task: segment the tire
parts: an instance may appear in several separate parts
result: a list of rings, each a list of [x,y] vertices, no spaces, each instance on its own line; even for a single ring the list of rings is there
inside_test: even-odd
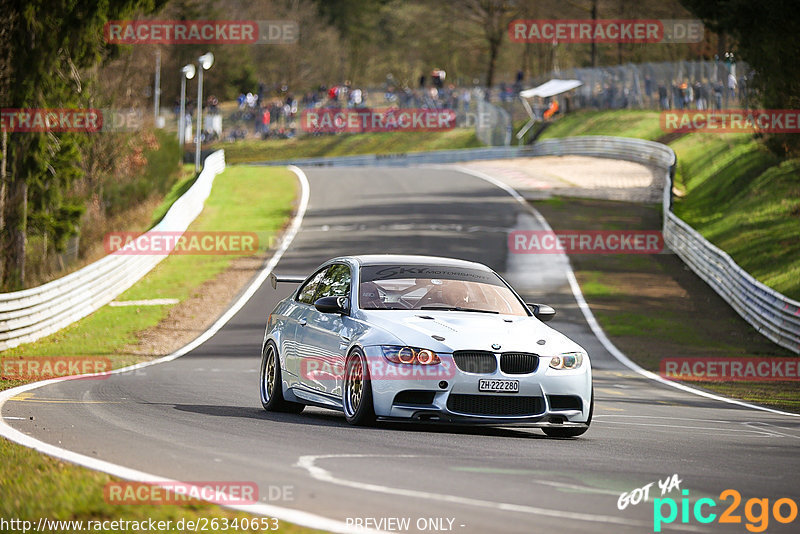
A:
[[[589,414],[586,423],[586,427],[578,428],[566,428],[550,427],[542,428],[543,432],[549,437],[566,438],[579,436],[585,433],[589,428],[593,416],[594,400],[593,387],[592,389]]]
[[[376,418],[374,409],[369,371],[363,352],[359,349],[355,349],[348,356],[345,363],[345,374],[343,388],[343,410],[348,423],[357,426],[369,426],[375,423]]]
[[[271,412],[300,413],[306,408],[304,404],[287,401],[283,398],[281,375],[280,362],[276,348],[273,342],[269,341],[265,346],[262,352],[262,357],[260,371],[260,396],[262,405],[266,411]]]

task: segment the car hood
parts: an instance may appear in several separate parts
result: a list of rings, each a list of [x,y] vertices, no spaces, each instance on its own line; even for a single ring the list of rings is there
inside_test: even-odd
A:
[[[377,310],[362,312],[366,321],[371,325],[386,331],[393,336],[387,336],[387,343],[396,343],[392,338],[396,338],[406,345],[425,348],[444,353],[462,350],[483,350],[497,352],[522,351],[546,355],[572,351],[585,351],[577,344],[559,332],[549,327],[534,317],[525,317],[468,312],[417,310],[412,311]],[[445,339],[438,340],[432,336]]]

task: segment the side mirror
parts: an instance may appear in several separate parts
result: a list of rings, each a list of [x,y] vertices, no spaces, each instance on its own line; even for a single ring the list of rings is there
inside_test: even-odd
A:
[[[349,299],[346,297],[340,297],[331,296],[327,297],[323,297],[315,301],[314,305],[317,310],[323,313],[337,313],[346,314],[349,310]]]
[[[543,304],[531,303],[526,304],[530,307],[533,312],[534,316],[543,322],[547,322],[551,320],[556,314],[556,310],[550,306]]]

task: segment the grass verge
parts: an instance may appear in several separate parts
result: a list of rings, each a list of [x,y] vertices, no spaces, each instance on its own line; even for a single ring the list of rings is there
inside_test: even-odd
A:
[[[282,140],[246,140],[229,143],[221,143],[213,148],[225,148],[227,163],[288,160],[306,157],[327,157],[369,154],[397,154],[411,152],[452,149],[473,148],[483,146],[475,135],[474,129],[459,128],[447,131],[427,132],[391,132],[311,136]]]
[[[800,182],[796,179],[800,171],[800,159],[780,160],[750,134],[732,134],[694,133],[683,135],[667,134],[660,129],[658,111],[621,110],[617,111],[587,111],[570,114],[556,121],[542,134],[542,138],[549,138],[582,135],[606,135],[643,138],[667,143],[676,152],[678,164],[675,184],[679,194],[674,203],[674,212],[697,230],[707,239],[728,253],[744,269],[763,283],[793,299],[800,300]]]
[[[285,223],[290,215],[296,187],[294,175],[284,168],[254,168],[233,166],[216,177],[212,191],[202,212],[190,227],[188,231],[232,231],[255,232],[259,238],[258,249],[261,254],[269,247],[270,240]],[[156,324],[165,317],[171,306],[152,306],[104,307],[91,315],[44,339],[2,352],[2,358],[45,356],[105,356],[110,358],[115,368],[135,363],[137,356],[120,353],[120,349],[136,341],[138,333]],[[150,273],[115,300],[166,299],[186,300],[204,282],[213,278],[226,269],[237,256],[233,255],[171,255],[158,264]],[[5,380],[0,380],[0,390],[8,387]],[[164,210],[163,206],[156,211],[154,221]],[[174,186],[179,190],[185,186],[185,181]]]
[[[105,529],[114,532],[152,532],[147,525],[149,520],[156,522],[169,520],[174,527],[179,520],[190,521],[218,519],[219,523],[226,519],[230,526],[236,519],[239,525],[253,516],[208,504],[182,505],[117,505],[106,502],[103,495],[103,489],[107,483],[119,480],[108,475],[64,462],[0,438],[0,456],[3,460],[0,470],[0,479],[3,483],[3,497],[0,501],[0,517],[6,520],[16,518],[33,521],[35,526],[39,518],[67,521],[83,521],[85,526],[86,521],[122,520],[143,522],[144,528],[131,528]],[[278,532],[289,534],[305,534],[317,531],[278,521]],[[208,532],[265,532],[260,529],[235,529],[209,528]],[[73,527],[45,529],[51,532],[65,533],[80,532],[80,527]],[[173,528],[165,532],[187,532],[186,528],[180,530]]]
[[[743,269],[768,286],[796,300],[800,300],[800,182],[797,178],[800,173],[800,158],[782,161],[749,135],[719,135],[696,133],[675,141],[671,145],[678,155],[676,185],[684,196],[675,199],[674,212],[717,246],[727,252]]]
[[[3,497],[0,501],[0,517],[36,520],[40,517],[59,520],[112,520],[120,518],[131,521],[172,521],[205,518],[227,519],[229,523],[251,516],[208,504],[186,505],[116,505],[107,503],[103,496],[103,486],[116,478],[60,461],[0,438],[0,476]],[[286,223],[296,191],[295,177],[287,169],[231,167],[217,177],[203,211],[190,227],[189,231],[254,231],[259,237],[259,254],[267,250],[271,239]],[[114,369],[145,359],[125,352],[123,348],[137,341],[138,334],[155,325],[167,315],[170,306],[106,307],[53,335],[33,343],[3,352],[1,360],[49,356],[98,356],[110,358]],[[121,300],[164,298],[188,299],[201,285],[224,271],[237,256],[218,255],[171,255],[134,286],[116,299]],[[161,218],[169,206],[195,179],[190,176],[174,186],[162,205],[153,214],[153,223]],[[307,533],[308,529],[280,522],[280,532]],[[0,391],[21,384],[26,380],[9,380],[4,377],[0,379]],[[77,529],[65,528],[58,532],[71,532]],[[122,532],[136,532],[136,529],[121,529]],[[225,532],[219,528],[209,532]]]
[[[703,358],[748,357],[797,357],[793,353],[778,346],[759,334],[704,282],[686,267],[677,255],[666,253],[649,255],[631,254],[572,254],[570,259],[583,292],[591,308],[604,330],[618,347],[641,366],[658,374],[662,358],[670,357]],[[661,226],[660,206],[597,200],[560,199],[532,203],[556,230],[659,230]],[[695,382],[691,385],[734,398],[794,412],[800,412],[800,382]]]
[[[626,137],[634,137],[651,140],[657,140],[665,134],[660,128],[658,111],[622,110],[614,111],[585,111],[568,114],[553,122],[541,135],[542,139],[589,135],[602,135]]]

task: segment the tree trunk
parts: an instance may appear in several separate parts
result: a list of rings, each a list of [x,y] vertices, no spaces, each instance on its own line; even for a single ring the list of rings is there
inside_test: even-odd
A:
[[[496,63],[498,55],[501,39],[491,39],[490,42],[490,51],[489,66],[487,76],[487,88],[491,88],[494,83],[494,79],[496,67]]]
[[[0,248],[5,249],[5,233],[4,216],[6,192],[6,184],[7,152],[7,133],[4,128],[1,135],[0,170]],[[2,286],[4,267],[4,262],[0,260],[0,288]]]
[[[23,170],[26,158],[33,149],[34,139],[38,134],[11,134],[6,147],[9,160],[6,164],[6,195],[4,209],[4,216],[2,269],[3,275],[2,286],[7,291],[23,289],[25,281],[25,254],[27,242],[27,210],[28,188],[28,173]]]
[[[5,239],[3,259],[4,289],[11,291],[23,288],[25,280],[25,256],[27,237],[27,180],[15,173],[8,187],[5,211],[5,228],[4,235]]]

